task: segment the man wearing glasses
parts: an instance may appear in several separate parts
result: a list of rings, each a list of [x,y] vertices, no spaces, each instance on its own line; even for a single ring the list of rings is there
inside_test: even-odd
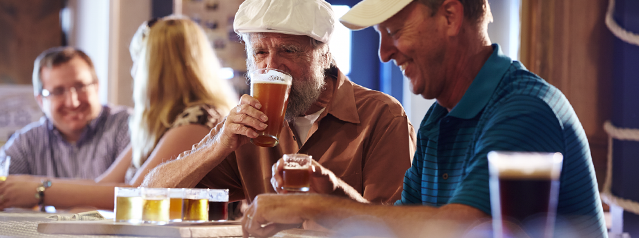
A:
[[[47,50],[40,54],[35,61],[33,75],[34,97],[46,116],[16,132],[2,148],[0,154],[12,157],[9,174],[24,174],[64,178],[94,179],[106,171],[122,151],[128,146],[130,139],[128,135],[128,120],[129,112],[126,108],[101,105],[98,93],[98,81],[92,61],[83,51],[70,47],[55,47]]]

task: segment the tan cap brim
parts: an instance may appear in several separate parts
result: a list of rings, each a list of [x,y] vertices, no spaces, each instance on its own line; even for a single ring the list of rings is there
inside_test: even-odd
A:
[[[364,0],[357,4],[343,16],[339,19],[341,23],[352,30],[360,30],[381,23],[390,18],[414,0]]]

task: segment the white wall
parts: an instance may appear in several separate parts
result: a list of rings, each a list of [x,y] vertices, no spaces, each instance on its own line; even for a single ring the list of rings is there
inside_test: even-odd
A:
[[[68,5],[70,9],[72,30],[69,36],[69,45],[76,47],[84,51],[92,59],[99,80],[100,98],[103,103],[107,101],[108,81],[109,34],[109,0],[69,0]]]
[[[140,25],[151,18],[151,0],[111,0],[111,19],[109,61],[109,84],[108,101],[113,104],[133,107],[132,92],[133,94],[133,84],[131,74],[132,61],[129,51],[129,44],[134,34]]]
[[[130,71],[132,63],[128,51],[129,42],[139,25],[151,17],[151,0],[68,0],[68,4],[71,23],[71,31],[69,35],[69,45],[76,47],[86,52],[93,60],[100,83],[100,99],[104,103],[133,106],[132,99],[132,81]]]
[[[488,25],[488,33],[490,38],[493,43],[498,43],[501,47],[503,53],[516,60],[519,58],[520,36],[520,10],[521,0],[488,0],[493,16],[493,22]]]

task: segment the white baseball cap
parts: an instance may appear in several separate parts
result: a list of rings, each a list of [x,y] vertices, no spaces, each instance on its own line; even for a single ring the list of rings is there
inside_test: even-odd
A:
[[[240,33],[270,32],[297,35],[306,35],[327,44],[333,31],[335,20],[335,16],[330,4],[323,0],[246,0],[240,6],[235,16],[234,25],[234,32]]]
[[[380,23],[388,19],[397,13],[413,1],[414,0],[363,0],[352,8],[344,15],[339,19],[342,24],[353,30],[360,30]]]

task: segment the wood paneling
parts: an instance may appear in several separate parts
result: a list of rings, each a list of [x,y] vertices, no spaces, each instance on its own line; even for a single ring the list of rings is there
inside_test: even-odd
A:
[[[59,13],[63,6],[63,0],[0,0],[0,84],[31,84],[31,76],[33,68],[33,63],[36,57],[43,51],[51,47],[62,45],[62,32],[60,22]]]
[[[612,65],[612,35],[605,26],[604,21],[608,0],[522,0],[522,30],[521,61],[528,69],[537,74],[561,90],[571,103],[586,132],[590,145],[598,181],[601,187],[604,181],[606,168],[607,142],[607,135],[603,129],[603,123],[610,118]]]

